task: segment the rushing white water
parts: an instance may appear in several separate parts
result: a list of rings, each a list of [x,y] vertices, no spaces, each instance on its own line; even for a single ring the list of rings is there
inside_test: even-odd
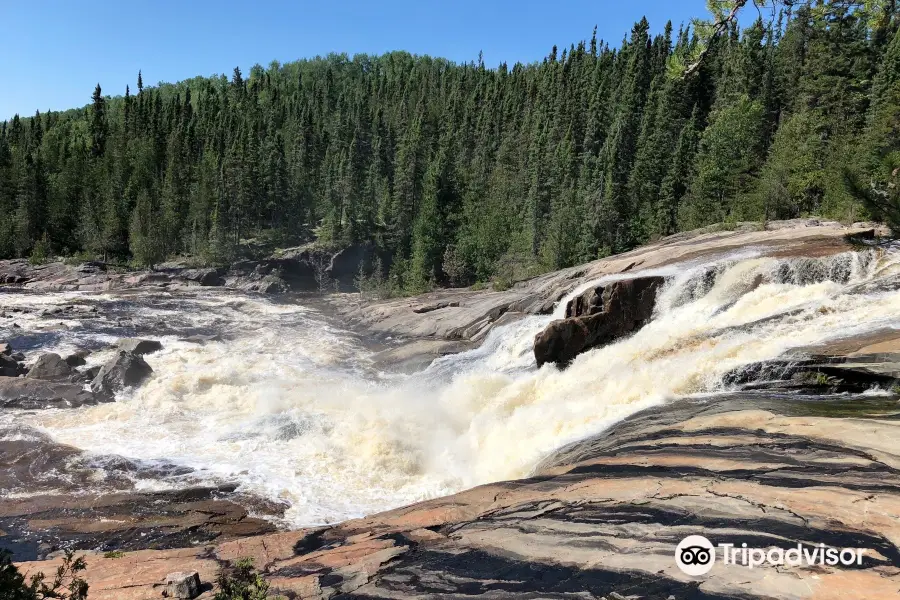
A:
[[[370,352],[351,335],[329,325],[311,309],[257,298],[210,294],[180,301],[179,307],[141,307],[143,318],[186,319],[194,326],[228,328],[233,340],[200,346],[162,335],[165,350],[146,358],[156,373],[145,385],[112,403],[70,411],[43,411],[15,417],[43,429],[55,439],[101,455],[119,455],[151,462],[162,460],[196,469],[191,474],[138,481],[139,486],[166,487],[225,481],[239,482],[242,490],[289,504],[286,521],[295,526],[328,522],[369,513],[491,481],[525,476],[547,454],[567,443],[598,432],[635,411],[676,397],[721,390],[723,376],[733,369],[801,347],[868,330],[900,326],[900,292],[862,285],[900,274],[897,254],[869,250],[820,260],[782,260],[754,257],[752,251],[705,264],[691,263],[656,272],[670,278],[658,301],[655,318],[632,337],[579,356],[564,372],[550,365],[536,370],[531,352],[533,336],[557,315],[528,318],[492,331],[479,349],[435,361],[427,370],[407,377],[387,376],[374,370]],[[48,304],[72,302],[78,295],[52,296],[45,300]],[[74,333],[56,340],[58,346],[72,345]],[[15,301],[35,303],[34,295]]]

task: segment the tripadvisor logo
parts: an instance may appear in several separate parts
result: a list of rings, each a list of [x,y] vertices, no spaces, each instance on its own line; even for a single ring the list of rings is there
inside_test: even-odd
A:
[[[689,576],[701,576],[709,572],[716,561],[716,547],[720,548],[722,564],[744,566],[751,569],[765,565],[782,566],[821,565],[834,566],[841,565],[846,566],[861,565],[865,548],[847,548],[839,549],[820,544],[816,546],[805,546],[801,543],[789,549],[777,548],[749,548],[745,542],[739,546],[721,543],[715,546],[707,538],[697,535],[692,535],[683,539],[676,548],[675,561],[680,570]]]

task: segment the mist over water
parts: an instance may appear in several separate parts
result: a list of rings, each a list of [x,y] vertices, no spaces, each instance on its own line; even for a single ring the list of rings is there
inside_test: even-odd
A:
[[[286,524],[297,526],[334,522],[489,482],[527,476],[539,461],[562,445],[594,434],[634,412],[673,398],[722,390],[722,378],[728,371],[798,348],[865,331],[899,326],[900,294],[871,284],[900,275],[896,253],[873,250],[821,259],[776,259],[754,256],[752,250],[716,260],[605,278],[594,282],[653,274],[666,275],[668,282],[658,299],[654,320],[630,338],[580,356],[563,372],[550,365],[536,370],[532,354],[533,336],[564,310],[566,297],[553,315],[530,317],[490,332],[481,348],[436,360],[430,367],[409,377],[378,372],[367,346],[308,307],[225,293],[205,293],[130,306],[138,320],[166,322],[163,351],[146,357],[156,373],[146,384],[111,403],[76,410],[18,413],[2,418],[36,426],[57,440],[103,456],[118,455],[152,464],[190,467],[134,480],[139,489],[160,489],[208,483],[237,482],[243,491],[287,503]],[[79,320],[53,339],[47,350],[113,340],[113,335]],[[219,329],[231,339],[200,345],[179,341],[179,331]],[[0,298],[5,302],[60,304],[79,300],[77,293]]]

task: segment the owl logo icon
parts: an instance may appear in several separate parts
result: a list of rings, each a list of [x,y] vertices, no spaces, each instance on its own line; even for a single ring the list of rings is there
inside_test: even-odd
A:
[[[713,545],[707,538],[697,535],[692,535],[683,539],[676,547],[675,558],[677,566],[686,574],[692,576],[699,576],[704,575],[710,571],[715,562],[715,550]]]

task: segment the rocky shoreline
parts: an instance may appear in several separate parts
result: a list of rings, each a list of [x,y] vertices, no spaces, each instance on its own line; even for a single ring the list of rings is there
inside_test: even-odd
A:
[[[127,600],[155,597],[166,572],[195,570],[208,582],[222,564],[252,556],[276,591],[292,598],[413,598],[482,596],[486,598],[603,598],[888,598],[900,590],[900,457],[897,447],[899,405],[896,393],[849,402],[841,395],[819,397],[814,401],[755,389],[704,401],[680,401],[637,413],[596,438],[566,447],[549,457],[530,479],[497,483],[331,527],[273,534],[197,548],[128,554],[119,559],[91,558],[88,573],[93,597]],[[750,542],[759,547],[794,547],[797,543],[868,549],[864,563],[852,570],[821,566],[793,568],[722,566],[700,581],[678,571],[671,555],[675,544],[688,534],[706,536],[719,542]],[[46,569],[53,563],[25,563],[24,570]],[[900,338],[890,340],[895,360],[900,360]]]
[[[529,479],[496,483],[330,527],[276,533],[259,515],[278,515],[278,506],[259,507],[252,518],[227,487],[141,494],[107,489],[70,507],[59,500],[0,500],[0,531],[19,540],[21,556],[46,556],[52,560],[21,563],[24,571],[53,570],[51,538],[79,540],[130,551],[121,557],[89,556],[87,573],[92,599],[140,600],[161,596],[164,577],[174,571],[197,571],[204,582],[214,581],[216,570],[242,557],[252,557],[274,590],[291,598],[390,598],[483,596],[489,598],[886,598],[900,591],[900,460],[899,429],[900,331],[889,327],[748,367],[728,376],[733,392],[704,399],[680,400],[639,411],[600,435],[562,448],[547,458]],[[368,303],[351,294],[335,294],[319,299],[356,329],[399,341],[379,356],[385,365],[415,371],[437,356],[478,346],[493,328],[531,314],[549,314],[559,299],[603,276],[734,254],[816,258],[844,252],[878,232],[869,223],[848,227],[814,220],[678,235],[627,253],[519,283],[508,290],[440,290],[418,297]],[[585,288],[536,342],[536,362],[568,363],[577,353],[635,331],[649,318],[659,282],[651,276],[623,285]],[[676,543],[688,534],[785,548],[802,544],[868,548],[867,558],[857,569],[718,566],[708,577],[696,580],[678,570],[671,554]],[[27,271],[14,264],[18,287],[29,289],[124,289],[163,285],[171,289],[204,283],[181,270],[177,275],[91,273],[72,282],[71,267]],[[27,481],[33,474],[77,465],[77,450],[38,439],[4,443],[0,477],[16,477],[35,489],[54,483]],[[26,466],[38,454],[55,465]],[[9,281],[10,262],[0,265],[0,280]]]

